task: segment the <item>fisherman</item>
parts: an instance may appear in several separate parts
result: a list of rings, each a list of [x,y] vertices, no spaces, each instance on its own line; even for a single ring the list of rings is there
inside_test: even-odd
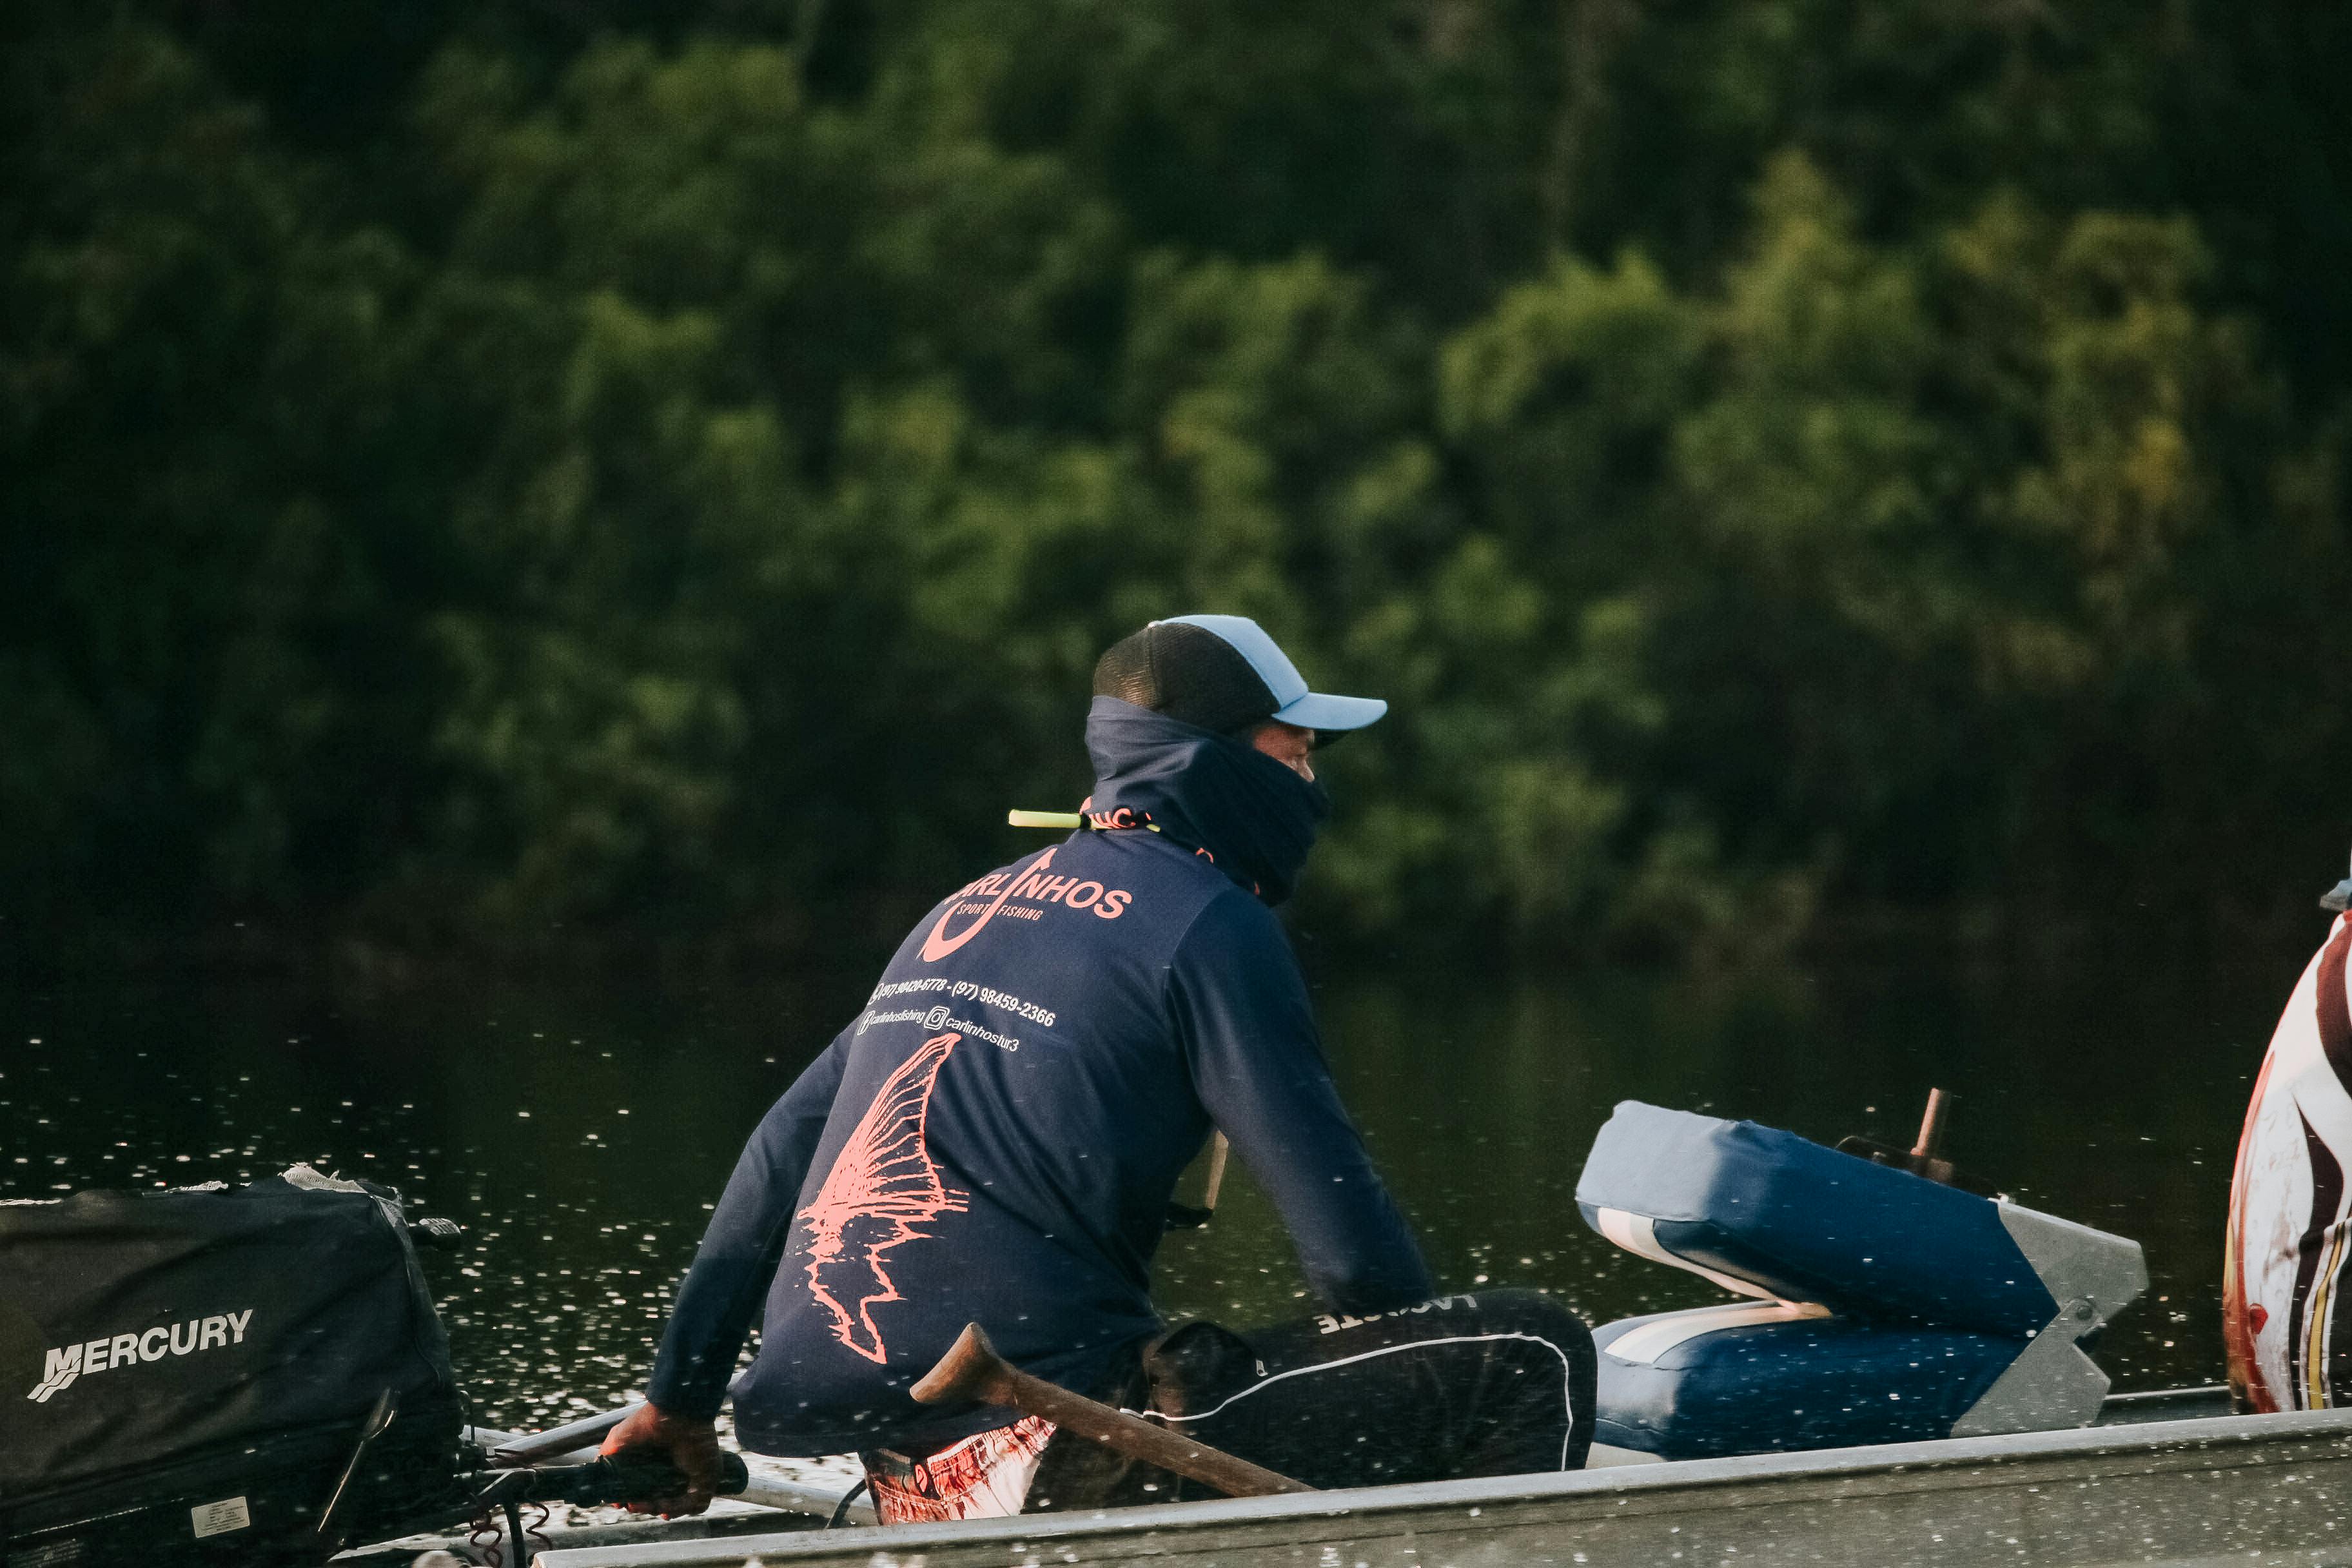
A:
[[[2337,1406],[2352,1400],[2352,1337],[2336,1345],[2347,1237],[2347,1163],[2352,1163],[2352,991],[2347,988],[2352,950],[2352,877],[2319,900],[2336,917],[2286,1005],[2257,1078],[2237,1155],[2225,1240],[2223,1326],[2231,1388],[2240,1410],[2260,1412]]]
[[[1097,779],[1078,832],[958,889],[917,922],[859,1014],[768,1113],[743,1152],[678,1293],[642,1408],[604,1446],[666,1450],[693,1483],[666,1511],[696,1511],[709,1500],[719,1413],[754,1311],[765,1303],[760,1351],[733,1390],[736,1434],[747,1450],[791,1457],[858,1451],[885,1521],[966,1518],[1201,1496],[1196,1484],[1096,1448],[1018,1409],[924,1406],[907,1392],[974,1321],[1012,1364],[1063,1387],[1159,1415],[1184,1434],[1313,1485],[1331,1486],[1580,1468],[1591,1438],[1595,1363],[1587,1326],[1544,1295],[1504,1289],[1442,1297],[1333,1086],[1301,973],[1273,909],[1290,894],[1329,805],[1312,766],[1318,742],[1379,720],[1384,701],[1314,693],[1274,641],[1250,619],[1205,614],[1154,622],[1109,648],[1097,665],[1086,736]],[[1177,1179],[1220,1129],[1281,1213],[1320,1313],[1248,1333],[1198,1321],[1169,1331],[1150,1300],[1150,1269]]]

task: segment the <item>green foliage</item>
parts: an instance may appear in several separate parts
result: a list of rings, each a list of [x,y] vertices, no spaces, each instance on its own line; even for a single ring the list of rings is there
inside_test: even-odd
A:
[[[2325,781],[2352,759],[2326,652],[2346,595],[2344,371],[2311,335],[2352,315],[2337,247],[2351,137],[2306,57],[2341,32],[2284,5],[1969,8],[1918,3],[1426,0],[1282,7],[1024,0],[411,8],[394,26],[275,3],[214,13],[29,0],[0,21],[0,900],[9,917],[258,915],[522,940],[551,924],[793,941],[892,934],[909,907],[1013,851],[1002,808],[1075,803],[1087,784],[1076,731],[1095,654],[1147,616],[1211,607],[1259,616],[1322,684],[1389,695],[1394,716],[1325,757],[1342,810],[1304,896],[1314,930],[1355,944],[1730,955],[1774,949],[1826,908],[2148,900],[2257,914],[2307,893],[2346,826]]]

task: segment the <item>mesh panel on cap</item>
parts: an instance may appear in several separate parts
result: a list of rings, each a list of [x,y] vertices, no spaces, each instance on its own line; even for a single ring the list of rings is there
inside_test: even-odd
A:
[[[1130,635],[1105,652],[1095,668],[1093,694],[1115,698],[1211,731],[1227,731],[1270,718],[1277,706],[1270,689],[1239,652],[1211,631],[1189,624],[1159,623]]]

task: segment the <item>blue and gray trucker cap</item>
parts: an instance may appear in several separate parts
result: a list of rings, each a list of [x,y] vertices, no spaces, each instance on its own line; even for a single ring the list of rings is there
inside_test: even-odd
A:
[[[1328,734],[1362,728],[1385,715],[1385,700],[1314,692],[1274,640],[1253,620],[1236,616],[1192,615],[1153,622],[1109,648],[1097,664],[1093,694],[1113,697],[1208,730],[1229,733],[1271,719]]]

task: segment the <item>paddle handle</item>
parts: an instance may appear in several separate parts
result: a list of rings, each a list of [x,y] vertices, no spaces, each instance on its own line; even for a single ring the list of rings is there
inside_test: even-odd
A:
[[[1951,1107],[1958,1097],[1938,1088],[1932,1087],[1912,1155],[1922,1160],[1941,1159]]]
[[[1202,1207],[1213,1214],[1218,1203],[1230,1152],[1230,1142],[1225,1133],[1220,1131],[1213,1133],[1203,1192]]]
[[[1003,1361],[979,1324],[970,1323],[940,1363],[909,1390],[915,1401],[930,1405],[962,1400],[1009,1406],[1048,1420],[1093,1442],[1237,1497],[1307,1492],[1315,1489],[1229,1454],[1187,1439],[1161,1426],[1076,1394],[1016,1369]]]

